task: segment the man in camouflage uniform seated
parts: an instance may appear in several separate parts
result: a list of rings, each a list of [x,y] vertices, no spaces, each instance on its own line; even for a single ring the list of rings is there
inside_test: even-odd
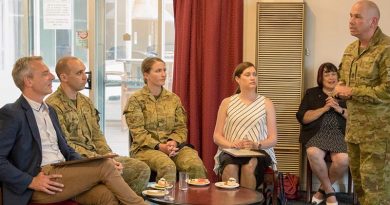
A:
[[[185,111],[178,96],[164,88],[166,73],[165,62],[158,58],[154,57],[152,58],[146,58],[141,65],[145,83],[146,85],[140,90],[136,92],[129,98],[124,110],[128,127],[132,137],[131,151],[131,155],[147,163],[153,171],[157,172],[156,181],[163,177],[168,180],[176,180],[176,170],[189,172],[189,178],[206,178],[206,170],[201,159],[199,157],[197,151],[186,145],[187,136],[186,119]]]
[[[346,136],[350,166],[354,184],[354,188],[362,205],[374,204],[377,205],[390,205],[390,37],[384,34],[381,30],[378,25],[380,14],[378,6],[373,2],[360,0],[353,5],[350,14],[350,21],[349,26],[351,35],[358,38],[355,42],[351,43],[345,50],[340,67],[340,79],[345,81],[346,86],[337,86],[335,90],[339,96],[347,99],[348,114]]]
[[[89,98],[79,92],[84,88],[87,78],[85,72],[85,67],[81,60],[75,57],[64,57],[58,61],[56,68],[56,72],[61,84],[55,92],[47,98],[46,102],[54,108],[58,116],[62,130],[67,140],[67,143],[81,155],[85,157],[92,157],[111,153],[112,151],[108,145],[98,123],[100,119],[97,111]],[[139,195],[146,187],[150,176],[150,169],[145,163],[133,158],[125,156],[120,156],[115,159],[118,170],[123,171],[122,175],[127,184]]]

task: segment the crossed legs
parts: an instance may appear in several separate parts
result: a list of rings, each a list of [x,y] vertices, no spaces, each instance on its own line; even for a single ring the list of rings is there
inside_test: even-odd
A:
[[[330,154],[332,162],[328,170],[327,164],[324,159],[326,154],[326,152],[316,147],[310,147],[306,149],[307,154],[311,169],[312,169],[313,173],[317,176],[321,183],[320,189],[324,190],[326,194],[334,192],[332,185],[336,180],[340,179],[343,175],[348,169],[348,157],[347,153],[332,153]],[[331,196],[326,199],[328,203],[333,203],[337,202],[336,198],[335,196]],[[318,192],[313,196],[318,199],[324,199],[323,193]]]
[[[31,201],[35,203],[51,203],[61,201],[72,198],[85,204],[119,204],[118,203],[129,205],[136,205],[145,204],[144,200],[133,192],[116,169],[111,159],[104,159],[83,163],[58,167],[54,167],[49,165],[43,167],[42,171],[46,174],[61,174],[62,178],[56,179],[64,185],[63,191],[52,195],[37,191],[33,192],[33,195]]]

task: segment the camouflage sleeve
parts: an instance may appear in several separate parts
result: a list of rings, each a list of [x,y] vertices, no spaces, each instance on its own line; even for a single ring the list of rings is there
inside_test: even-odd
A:
[[[341,82],[345,82],[344,83],[346,82],[345,75],[343,72],[344,72],[343,68],[342,64],[343,66],[344,59],[345,57],[343,56],[339,65],[338,68],[339,79],[337,79]]]
[[[370,86],[371,82],[363,83],[366,85],[362,85],[352,88],[352,95],[354,100],[365,103],[371,103],[375,104],[382,103],[390,103],[390,48],[387,49],[386,48],[380,61],[371,66],[377,66],[376,68],[378,71],[379,78],[377,84],[373,86]],[[361,78],[361,82],[365,80],[365,78]]]
[[[96,130],[96,134],[94,133],[93,141],[95,145],[97,150],[96,151],[97,153],[102,155],[107,154],[112,152],[111,148],[108,145],[103,135],[103,134],[100,130]]]
[[[170,139],[174,140],[180,144],[187,141],[187,134],[188,132],[186,124],[187,123],[186,112],[180,101],[180,99],[177,99],[177,105],[178,105],[175,112],[175,123],[173,132],[167,137]]]
[[[138,101],[135,96],[131,96],[128,100],[124,110],[124,113],[129,130],[132,136],[132,141],[133,145],[132,145],[136,150],[140,148],[145,148],[154,149],[155,146],[160,142],[152,137],[152,135],[144,128],[145,120],[140,103]]]
[[[64,117],[61,111],[57,106],[53,105],[52,106],[57,114],[61,129],[67,141],[67,144],[71,147],[78,153],[82,156],[85,157],[91,157],[98,156],[98,154],[94,152],[90,151],[84,147],[77,144],[70,140],[71,138],[70,134],[67,129]]]
[[[97,153],[103,155],[109,153],[113,152],[112,151],[108,145],[106,140],[100,128],[99,121],[100,119],[98,110],[96,110],[93,106],[91,110],[94,112],[91,116],[95,116],[95,118],[94,122],[90,122],[92,126],[92,138],[93,142],[96,147],[96,149]]]

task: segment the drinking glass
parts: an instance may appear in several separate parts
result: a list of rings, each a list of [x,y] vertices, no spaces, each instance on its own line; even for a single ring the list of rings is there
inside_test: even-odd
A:
[[[167,183],[165,189],[165,194],[164,199],[167,201],[174,201],[175,197],[175,183],[177,182],[173,181],[167,181]]]
[[[179,172],[179,189],[182,190],[188,190],[188,183],[187,183],[189,179],[189,176],[187,172]]]

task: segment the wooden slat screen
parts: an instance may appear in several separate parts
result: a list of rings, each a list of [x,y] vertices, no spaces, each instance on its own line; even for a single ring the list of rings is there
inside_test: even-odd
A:
[[[300,173],[300,162],[301,156],[299,140],[300,127],[294,115],[298,109],[301,100],[303,88],[303,36],[304,14],[304,3],[300,2],[295,2],[291,3],[285,2],[259,2],[257,5],[257,39],[256,64],[258,72],[258,93],[270,98],[273,102],[276,110],[278,134],[278,142],[275,150],[278,163],[278,169],[283,172],[293,173],[299,175]]]

